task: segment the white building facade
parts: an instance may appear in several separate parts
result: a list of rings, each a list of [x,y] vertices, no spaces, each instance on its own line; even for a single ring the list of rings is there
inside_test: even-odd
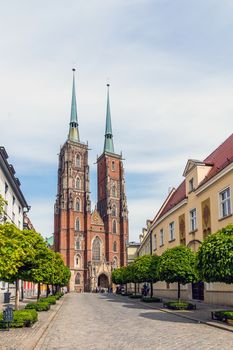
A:
[[[29,207],[20,188],[20,183],[19,179],[15,177],[15,172],[14,168],[8,161],[8,155],[4,147],[0,147],[0,194],[7,202],[4,208],[4,211],[2,215],[0,215],[0,224],[5,222],[9,222],[14,224],[21,230],[23,229],[24,221],[24,213],[28,211]],[[8,286],[8,283],[0,281],[0,304],[4,299],[4,293],[8,291],[13,292],[14,289],[12,285]]]

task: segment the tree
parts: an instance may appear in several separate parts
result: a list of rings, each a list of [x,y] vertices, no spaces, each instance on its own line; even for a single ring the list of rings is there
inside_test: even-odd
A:
[[[5,200],[4,199],[0,194],[0,216],[3,214],[4,210],[4,205],[8,202]]]
[[[233,283],[233,225],[229,225],[214,234],[208,236],[202,243],[198,251],[197,256],[197,266],[200,276],[200,278],[207,282],[214,282]]]
[[[159,279],[168,283],[178,283],[178,301],[180,301],[180,285],[194,282],[197,278],[196,263],[196,256],[194,252],[189,248],[185,246],[178,246],[167,250],[162,254],[160,258],[159,269]]]
[[[135,283],[145,282],[149,282],[150,283],[150,287],[151,297],[153,296],[153,283],[157,282],[159,279],[158,267],[159,265],[159,257],[155,255],[144,255],[144,256],[137,257],[133,263],[133,271],[132,275]]]

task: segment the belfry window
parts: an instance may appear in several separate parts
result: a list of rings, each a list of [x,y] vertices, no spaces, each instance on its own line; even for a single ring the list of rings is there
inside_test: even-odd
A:
[[[116,186],[117,185],[113,184],[112,189],[112,196],[115,197],[116,197],[117,193],[116,190]]]
[[[99,261],[100,260],[101,248],[101,242],[99,238],[100,237],[96,237],[93,242],[92,247],[92,259],[96,261]]]
[[[113,246],[113,251],[116,252],[117,252],[117,243],[118,242],[114,241]]]
[[[80,250],[80,240],[78,237],[75,242],[75,248],[76,250]]]
[[[76,256],[75,254],[75,267],[79,267],[80,269],[81,265],[81,256],[77,254]]]
[[[112,216],[116,216],[116,206],[115,203],[112,207]]]
[[[78,217],[75,222],[75,229],[76,231],[80,231],[80,221]]]
[[[114,234],[117,233],[117,225],[116,220],[113,220],[112,227],[112,231]]]
[[[81,202],[79,198],[77,198],[76,201],[76,211],[81,211]]]
[[[76,180],[76,189],[81,189],[81,181],[79,177],[77,177]]]
[[[76,167],[79,167],[80,169],[81,165],[81,158],[80,154],[77,154],[76,156],[76,160],[75,164],[76,162]]]

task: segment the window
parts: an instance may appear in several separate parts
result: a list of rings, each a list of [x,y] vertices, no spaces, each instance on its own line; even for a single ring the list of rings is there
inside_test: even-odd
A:
[[[15,204],[15,197],[13,195],[12,202],[13,207]]]
[[[81,189],[81,181],[79,177],[77,177],[76,180],[76,187],[77,189]]]
[[[5,195],[8,191],[8,189],[9,187],[7,183],[5,183]]]
[[[80,154],[77,154],[76,157],[76,167],[79,167],[80,169],[81,165],[81,158]]]
[[[115,171],[115,163],[116,162],[112,161],[112,171]]]
[[[193,191],[194,189],[194,180],[192,177],[189,181],[189,192]]]
[[[22,222],[18,221],[18,228],[21,229],[21,223]]]
[[[116,252],[117,252],[117,243],[118,242],[114,241],[113,246],[113,251]]]
[[[75,242],[75,248],[76,250],[80,250],[80,239],[77,238]]]
[[[78,217],[75,222],[75,229],[76,231],[80,231],[80,222]]]
[[[18,209],[18,213],[21,214],[21,207],[19,205]]]
[[[117,233],[117,225],[116,220],[113,220],[112,227],[112,231],[113,233]]]
[[[80,273],[77,273],[75,277],[75,284],[79,284],[77,285],[81,284],[81,278]]]
[[[169,226],[170,241],[171,241],[175,239],[174,228],[174,221],[170,223]]]
[[[117,185],[113,184],[112,189],[112,196],[115,197],[116,197],[117,193],[116,192],[116,186]]]
[[[118,265],[118,261],[117,257],[114,257],[113,262],[113,269],[116,269]]]
[[[112,208],[112,216],[116,216],[116,205],[114,204]]]
[[[15,222],[15,213],[12,213],[12,220],[14,224]]]
[[[155,234],[154,236],[154,250],[158,249],[157,248],[157,238]]]
[[[96,237],[93,242],[92,247],[92,259],[96,261],[99,261],[100,259],[101,243],[100,239],[98,238],[100,237]]]
[[[190,231],[192,232],[196,230],[197,229],[196,214],[196,209],[192,209],[190,212]]]
[[[81,256],[77,254],[75,257],[75,265],[76,267],[80,267],[81,265]]]
[[[223,218],[231,214],[231,206],[230,191],[230,187],[227,188],[221,192],[220,193],[220,214],[221,218]]]
[[[164,244],[164,231],[162,228],[160,231],[160,246],[163,246]]]
[[[81,202],[79,198],[77,198],[76,201],[76,211],[81,211]]]

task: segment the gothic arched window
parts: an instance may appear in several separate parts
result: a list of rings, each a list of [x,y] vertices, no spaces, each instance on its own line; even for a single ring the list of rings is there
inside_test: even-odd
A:
[[[75,183],[76,189],[81,189],[81,181],[79,177],[77,177],[76,180],[76,185]]]
[[[76,201],[76,211],[81,211],[81,202],[79,198],[77,198]]]
[[[76,160],[75,164],[76,162],[76,167],[79,167],[80,169],[81,165],[81,158],[80,154],[77,154],[76,156]]]
[[[117,233],[117,225],[116,220],[113,220],[112,225],[112,231],[113,233]]]
[[[80,267],[81,265],[81,257],[78,253],[76,256],[75,254],[75,265],[76,267]]]
[[[75,225],[75,229],[76,231],[80,231],[80,222],[79,218],[76,218]]]
[[[75,277],[75,284],[81,284],[81,278],[80,273],[77,273]]]
[[[116,212],[116,206],[115,203],[112,207],[112,216],[116,216],[117,215]]]
[[[101,242],[99,238],[100,237],[96,237],[93,242],[92,247],[92,259],[96,261],[99,261],[100,260],[101,250]]]
[[[117,252],[117,243],[118,242],[114,241],[113,246],[113,251],[116,252]]]

